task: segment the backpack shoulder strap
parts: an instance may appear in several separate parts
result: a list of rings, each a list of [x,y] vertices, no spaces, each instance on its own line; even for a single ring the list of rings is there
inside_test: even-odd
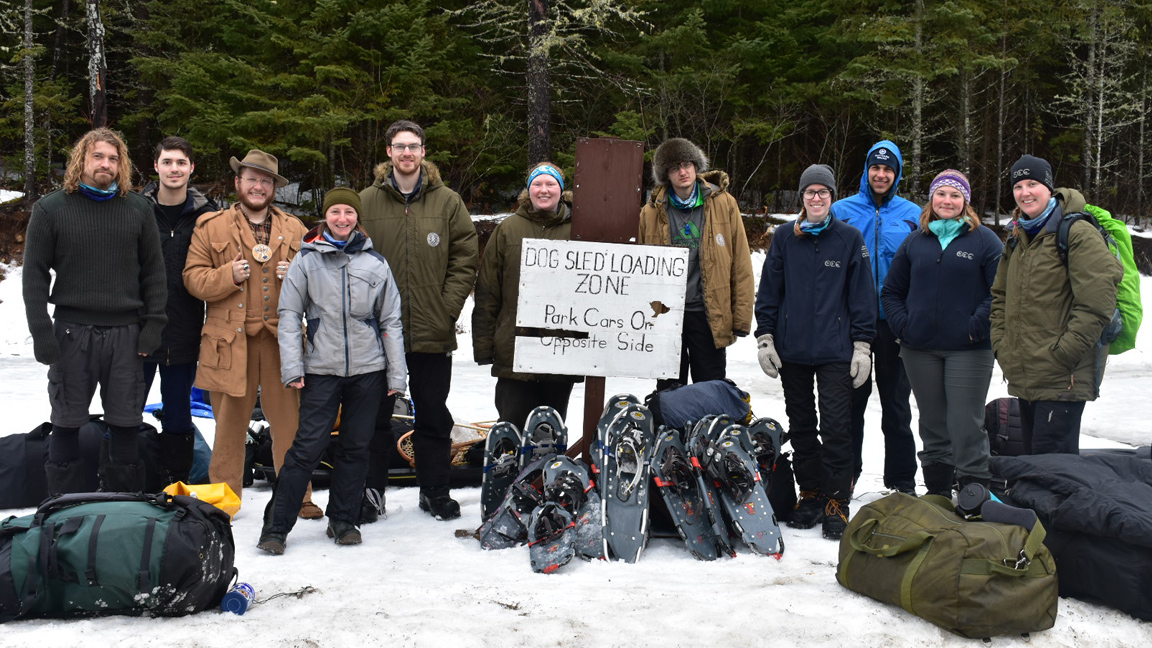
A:
[[[1075,212],[1064,215],[1058,227],[1057,234],[1057,252],[1062,263],[1067,267],[1068,263],[1068,250],[1069,232],[1072,225],[1076,222],[1082,220],[1088,220],[1098,231],[1101,227],[1093,216],[1084,212]]]

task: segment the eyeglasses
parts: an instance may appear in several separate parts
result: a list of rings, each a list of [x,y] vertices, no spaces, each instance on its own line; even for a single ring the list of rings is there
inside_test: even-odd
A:
[[[685,161],[678,164],[675,168],[678,170],[691,170],[695,168],[694,162],[689,161]]]
[[[410,144],[405,144],[401,143],[399,144],[392,144],[390,147],[399,152],[409,151],[414,153],[422,149],[424,145],[420,143]]]
[[[260,185],[266,188],[270,188],[274,186],[274,181],[272,178],[264,177],[260,178],[252,177],[242,177],[241,181],[246,184],[251,185]]]
[[[819,190],[806,190],[803,194],[804,199],[813,199],[817,198],[824,199],[830,197],[830,190],[826,189]]]

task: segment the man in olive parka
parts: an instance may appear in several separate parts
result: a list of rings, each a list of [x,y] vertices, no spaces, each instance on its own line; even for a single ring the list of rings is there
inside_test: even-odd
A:
[[[424,132],[419,125],[402,119],[392,124],[386,132],[388,161],[376,166],[374,184],[360,193],[362,205],[361,225],[390,265],[401,296],[403,329],[411,395],[416,405],[413,440],[421,509],[442,520],[459,517],[459,504],[449,496],[451,432],[454,422],[446,403],[451,383],[452,353],[456,348],[456,322],[475,281],[479,257],[477,235],[470,215],[459,195],[443,184],[436,166],[424,159]],[[387,448],[391,442],[389,421],[393,400],[382,401],[367,487],[382,490],[387,480]]]

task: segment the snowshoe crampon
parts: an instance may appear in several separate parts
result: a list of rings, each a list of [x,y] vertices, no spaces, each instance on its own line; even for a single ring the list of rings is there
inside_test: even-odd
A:
[[[679,533],[689,549],[697,559],[708,561],[717,559],[724,551],[719,544],[694,472],[677,429],[669,429],[662,431],[657,440],[650,464],[654,482],[662,495]]]
[[[515,425],[507,422],[499,422],[492,426],[485,440],[485,451],[481,490],[482,520],[486,520],[497,510],[520,469],[521,436]]]
[[[608,428],[605,441],[602,487],[605,555],[629,562],[636,562],[647,544],[649,516],[648,485],[649,481],[649,454],[654,438],[653,422],[650,412],[642,405],[630,405],[617,414]]]
[[[552,573],[569,562],[576,553],[575,547],[576,537],[576,524],[572,514],[559,504],[549,502],[534,510],[531,516],[528,531],[530,561],[533,571],[540,573]]]
[[[715,445],[715,451],[706,467],[706,473],[718,488],[721,505],[733,529],[750,549],[756,553],[780,558],[784,550],[784,544],[779,525],[762,483],[756,462],[732,432],[737,431],[747,437],[746,430],[732,430],[722,435]]]
[[[533,486],[534,481],[542,476],[544,465],[552,457],[541,457],[530,464],[519,473],[496,511],[479,527],[478,534],[483,549],[503,549],[523,544],[528,541],[528,524],[532,512],[543,504],[543,494]]]
[[[567,429],[558,413],[554,408],[547,406],[539,406],[532,410],[529,415],[522,434],[521,459],[521,466],[525,466],[540,457],[562,454],[567,450]]]
[[[587,467],[582,463],[563,456],[557,456],[544,467],[544,499],[546,503],[558,504],[571,513],[575,521],[575,544],[576,554],[583,559],[589,560],[603,558],[603,527],[600,497],[591,478]]]

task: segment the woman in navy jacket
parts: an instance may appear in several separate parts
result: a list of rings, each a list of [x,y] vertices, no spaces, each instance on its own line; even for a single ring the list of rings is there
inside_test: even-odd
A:
[[[960,171],[944,170],[933,180],[920,221],[920,229],[909,235],[897,251],[881,292],[881,303],[901,347],[900,355],[911,383],[919,410],[919,431],[924,449],[918,453],[927,492],[951,498],[953,484],[958,477],[961,487],[972,482],[989,484],[989,441],[982,427],[984,406],[994,361],[989,338],[989,317],[992,299],[990,291],[1004,246],[998,237],[982,223],[970,204],[971,193],[968,180]]]
[[[852,389],[871,375],[870,345],[875,333],[876,299],[867,250],[859,230],[832,217],[830,209],[835,196],[835,177],[827,165],[813,165],[803,172],[799,187],[805,204],[797,221],[776,228],[763,268],[755,306],[759,363],[769,377],[781,377],[794,455],[794,472],[802,495],[788,524],[795,528],[809,528],[821,522],[824,537],[839,540],[847,523],[853,476],[853,458],[850,411]],[[819,392],[819,427],[817,416],[814,383]]]

